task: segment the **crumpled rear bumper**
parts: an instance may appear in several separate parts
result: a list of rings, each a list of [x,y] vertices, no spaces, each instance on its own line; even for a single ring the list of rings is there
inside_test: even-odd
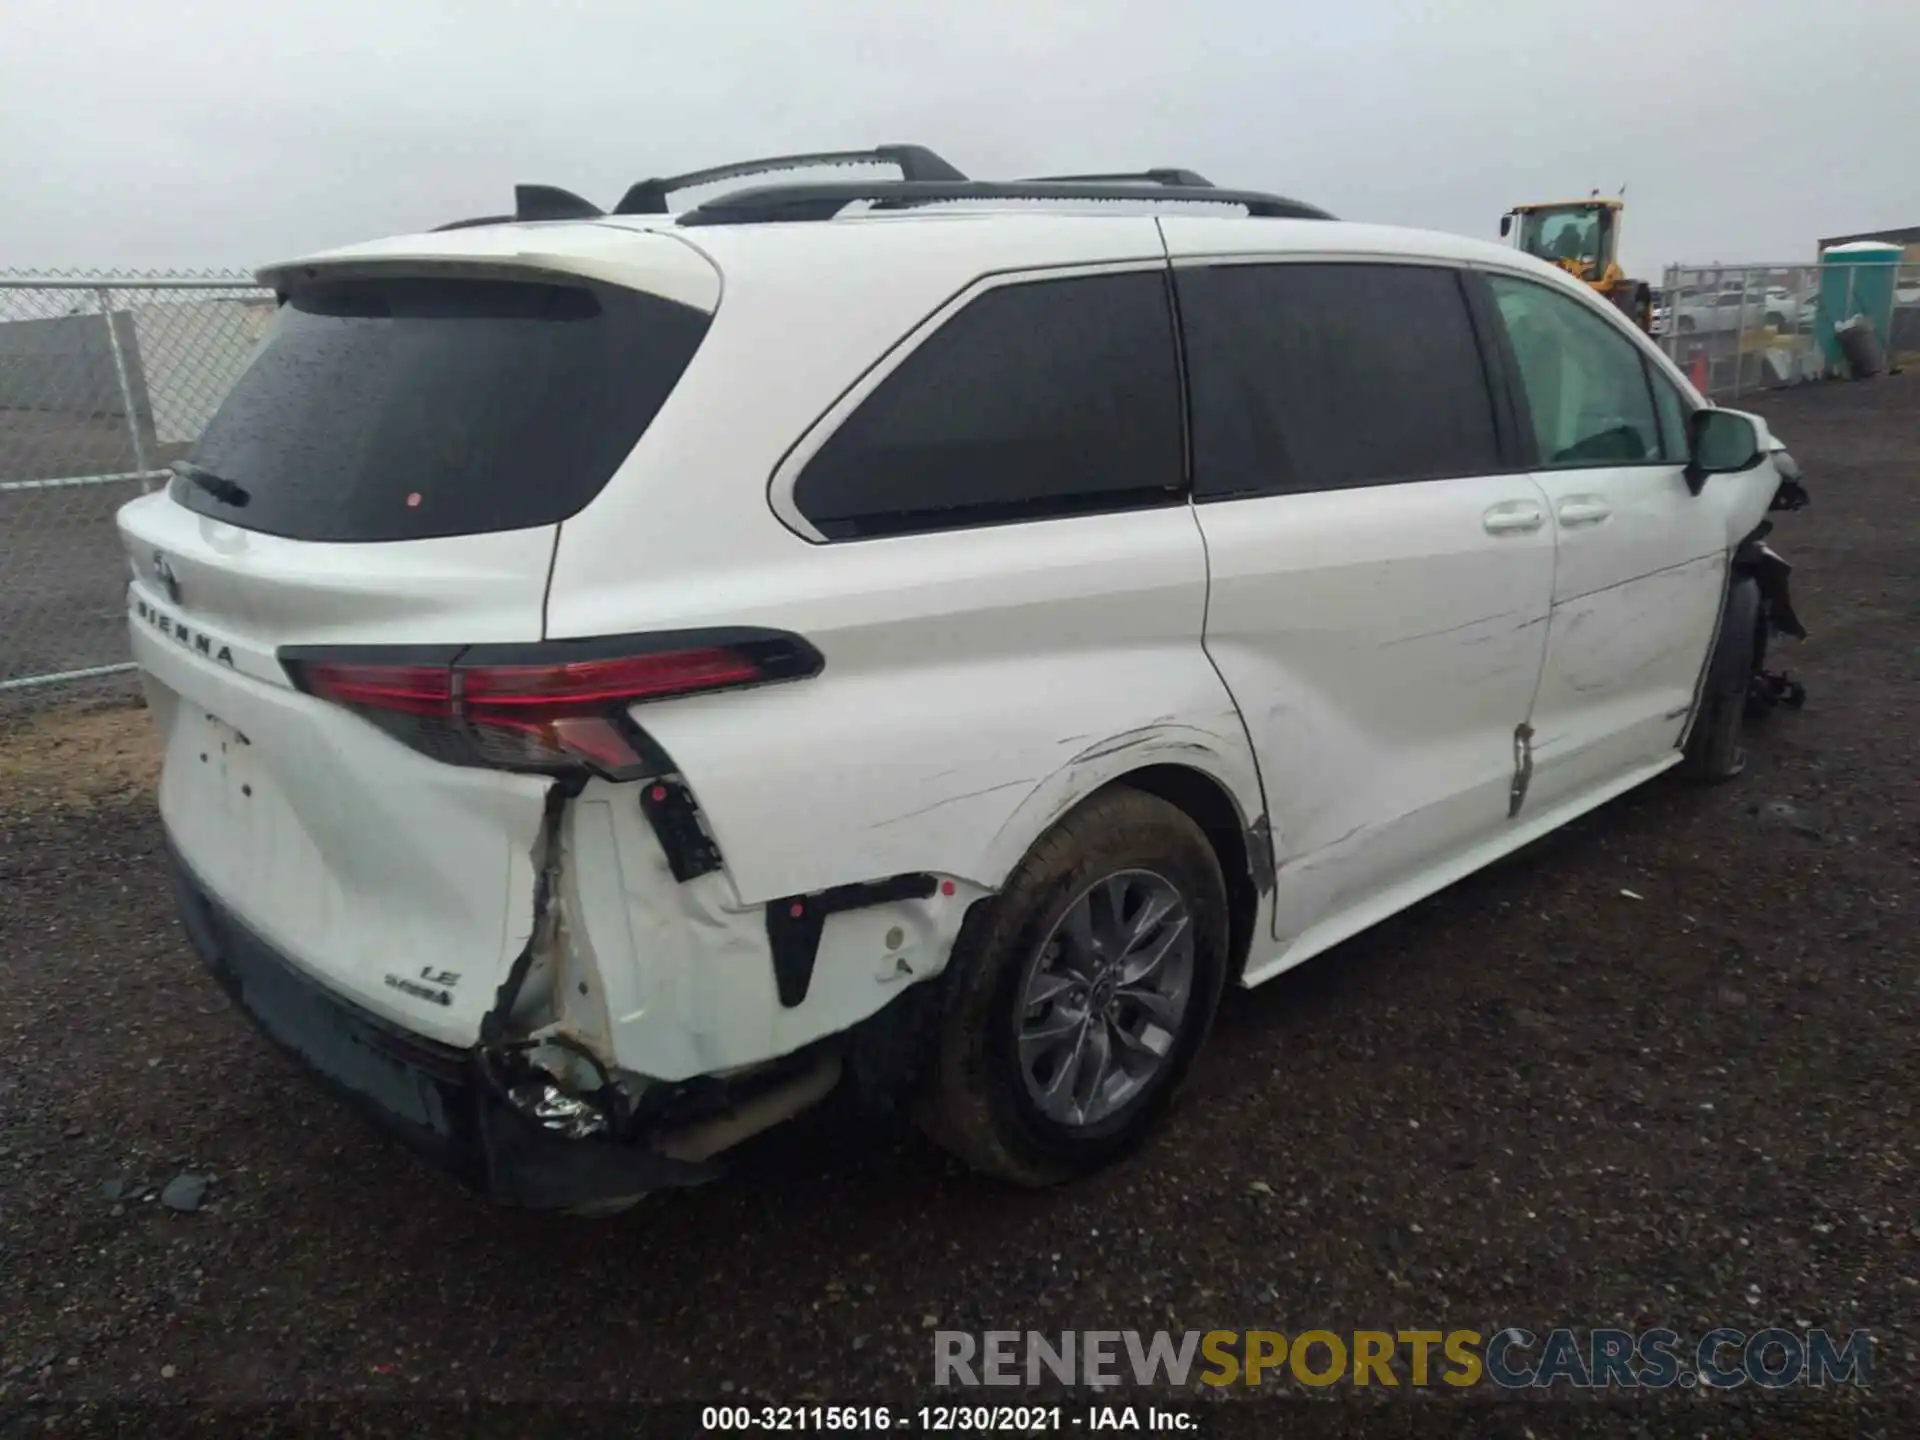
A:
[[[298,1058],[320,1082],[415,1150],[499,1204],[548,1209],[578,1208],[658,1189],[702,1183],[716,1173],[707,1165],[675,1160],[614,1139],[568,1139],[542,1128],[506,1105],[479,1082],[473,1053],[411,1034],[369,1014],[314,981],[252,931],[208,892],[169,843],[172,876],[182,922],[195,949],[236,1005],[275,1043]]]

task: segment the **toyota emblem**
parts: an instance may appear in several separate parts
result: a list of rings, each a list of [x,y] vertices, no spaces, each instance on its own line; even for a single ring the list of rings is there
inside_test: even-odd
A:
[[[178,604],[181,599],[181,588],[178,578],[166,557],[160,551],[155,551],[152,558],[154,576],[171,602]]]

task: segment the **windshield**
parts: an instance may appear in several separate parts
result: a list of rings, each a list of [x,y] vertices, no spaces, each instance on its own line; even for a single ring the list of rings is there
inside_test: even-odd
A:
[[[211,421],[171,490],[182,505],[240,526],[296,539],[323,541],[409,540],[538,526],[566,519],[595,497],[634,446],[687,367],[710,322],[705,313],[651,294],[557,276],[522,280],[413,276],[312,283],[292,292],[268,339]]]
[[[1597,274],[1603,267],[1604,238],[1611,213],[1599,208],[1576,206],[1535,211],[1522,216],[1520,248],[1528,253],[1555,263],[1575,262],[1584,273]]]

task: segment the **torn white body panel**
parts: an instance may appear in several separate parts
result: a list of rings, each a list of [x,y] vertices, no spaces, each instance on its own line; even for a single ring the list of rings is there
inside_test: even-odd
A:
[[[764,905],[743,902],[726,874],[715,872],[677,883],[639,805],[636,786],[594,782],[568,805],[562,832],[562,879],[558,894],[564,948],[554,999],[569,1030],[621,1070],[653,1079],[681,1080],[763,1062],[855,1025],[879,1009],[904,988],[941,971],[969,906],[985,892],[978,886],[956,880],[924,899],[901,900],[831,915],[825,923],[806,996],[797,1006],[784,1006],[778,997]]]

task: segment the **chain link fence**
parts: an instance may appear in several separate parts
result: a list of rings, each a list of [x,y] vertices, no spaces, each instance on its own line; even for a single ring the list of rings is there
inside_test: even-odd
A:
[[[1920,263],[1899,266],[1895,281],[1895,298],[1890,321],[1889,360],[1895,366],[1901,368],[1920,363]]]
[[[1836,327],[1861,316],[1873,325],[1890,366],[1920,361],[1920,266],[1894,266],[1882,263],[1669,267],[1655,305],[1653,331],[1657,340],[1702,392],[1720,400],[1737,400],[1742,394],[1850,373],[1835,336]]]
[[[0,702],[15,703],[128,670],[124,612],[126,568],[112,517],[124,501],[165,481],[168,461],[184,456],[256,348],[275,312],[274,296],[240,273],[117,275],[0,272]]]

